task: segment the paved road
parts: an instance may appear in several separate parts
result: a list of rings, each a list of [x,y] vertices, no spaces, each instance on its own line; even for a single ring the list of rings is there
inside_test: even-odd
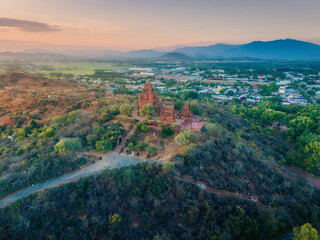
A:
[[[144,162],[144,160],[137,158],[129,156],[121,155],[117,153],[110,153],[106,158],[78,171],[70,173],[54,179],[48,181],[22,190],[6,197],[0,200],[0,208],[6,207],[13,203],[20,198],[24,197],[32,193],[50,188],[59,186],[59,185],[73,181],[96,174],[107,168],[108,169],[120,168],[125,166],[132,165]],[[152,162],[151,160],[147,162]]]

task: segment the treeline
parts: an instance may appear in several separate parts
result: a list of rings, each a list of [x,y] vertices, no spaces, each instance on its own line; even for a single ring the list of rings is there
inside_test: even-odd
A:
[[[320,107],[315,105],[309,105],[305,107],[300,107],[296,105],[282,106],[280,104],[273,102],[267,101],[260,104],[256,107],[251,108],[244,105],[233,105],[230,110],[241,117],[254,128],[261,132],[270,132],[270,125],[279,126],[284,130],[283,135],[287,138],[288,143],[293,144],[294,148],[287,152],[285,159],[288,164],[301,167],[310,172],[318,174],[320,173],[320,120]]]
[[[95,70],[95,72],[94,74],[89,77],[91,77],[97,79],[95,78],[100,78],[102,80],[118,80],[124,78],[127,74],[128,73],[112,72],[108,72],[104,70]]]
[[[320,203],[320,197],[318,193],[312,191],[308,186],[297,181],[288,183],[289,179],[283,182],[283,174],[270,168],[264,170],[265,164],[256,162],[253,167],[260,167],[259,171],[267,174],[266,179],[257,176],[256,193],[265,188],[267,192],[260,195],[265,203],[269,202],[270,208],[262,209],[252,202],[238,198],[208,193],[202,191],[195,185],[178,181],[173,174],[171,165],[144,164],[110,171],[106,171],[99,176],[89,178],[40,193],[24,199],[5,209],[0,209],[0,239],[67,239],[196,239],[273,239],[291,229],[290,219],[299,224],[309,220],[315,227],[319,221],[319,211],[316,206]],[[207,182],[211,181],[224,183],[232,180],[231,176],[223,177],[229,167],[233,165],[233,160],[223,160],[223,154],[229,150],[227,146],[223,151],[225,143],[215,145],[209,144],[193,151],[188,157],[201,157],[199,164],[182,163],[177,166],[183,171],[188,170],[193,178],[201,178]],[[251,167],[245,165],[239,186],[243,185],[247,174],[251,173]],[[217,165],[222,168],[214,171],[208,176],[210,167]],[[202,153],[211,148],[207,155]],[[277,189],[273,194],[271,188]],[[248,160],[259,161],[252,158]]]

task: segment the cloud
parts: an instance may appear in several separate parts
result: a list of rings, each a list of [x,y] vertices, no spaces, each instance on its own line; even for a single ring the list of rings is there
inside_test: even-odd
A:
[[[47,24],[39,22],[24,20],[15,19],[9,18],[0,18],[0,27],[6,27],[19,29],[19,30],[27,32],[57,32],[62,30],[57,26],[51,26]]]

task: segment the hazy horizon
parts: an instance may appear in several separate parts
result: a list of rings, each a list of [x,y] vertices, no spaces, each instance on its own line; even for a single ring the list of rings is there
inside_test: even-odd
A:
[[[152,49],[179,45],[188,46],[217,44],[215,43],[242,44],[257,40],[266,41],[290,38],[320,44],[320,33],[318,29],[320,2],[316,0],[301,1],[297,0],[266,1],[262,0],[245,0],[241,1],[233,0],[222,1],[212,0],[171,0],[155,1],[139,0],[135,1],[123,0],[59,0],[55,1],[37,0],[3,0],[0,4],[0,51],[24,51],[30,49],[42,49],[54,51],[61,50],[119,50],[123,51],[141,49]]]

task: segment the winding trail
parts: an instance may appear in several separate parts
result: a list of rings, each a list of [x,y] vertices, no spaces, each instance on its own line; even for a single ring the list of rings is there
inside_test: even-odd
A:
[[[157,162],[155,161],[147,160],[143,160],[135,157],[123,155],[116,153],[112,152],[104,159],[84,168],[74,172],[68,173],[64,175],[37,185],[23,189],[17,192],[11,194],[1,199],[0,200],[0,208],[6,207],[10,205],[19,199],[27,196],[33,193],[45,190],[46,189],[56,187],[61,185],[67,183],[81,179],[101,172],[102,170],[109,169],[119,168],[144,162]]]

